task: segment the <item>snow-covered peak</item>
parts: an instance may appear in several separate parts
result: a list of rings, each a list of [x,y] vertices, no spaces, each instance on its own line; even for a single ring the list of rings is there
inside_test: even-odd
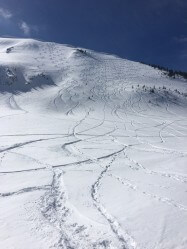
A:
[[[87,49],[70,47],[71,46],[48,42],[43,42],[31,39],[0,38],[0,91],[13,93],[24,92],[31,98],[37,95],[39,90],[39,95],[36,102],[40,102],[39,107],[42,103],[44,109],[50,104],[45,102],[48,95],[48,103],[52,99],[56,99],[55,104],[58,111],[66,112],[75,105],[83,106],[86,102],[89,105],[98,105],[102,102],[113,102],[119,106],[123,105],[124,99],[135,98],[141,94],[149,101],[156,99],[162,99],[161,103],[167,101],[164,99],[178,99],[178,94],[173,90],[177,89],[180,93],[184,93],[186,89],[186,83],[179,79],[170,79],[161,71],[140,63],[120,58],[114,55],[110,55],[102,53],[98,53]],[[45,95],[45,101],[41,100]]]

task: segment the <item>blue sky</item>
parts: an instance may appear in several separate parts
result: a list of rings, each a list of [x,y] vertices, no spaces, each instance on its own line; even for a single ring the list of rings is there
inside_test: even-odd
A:
[[[53,41],[92,49],[97,51],[101,51],[115,54],[128,59],[150,63],[158,64],[180,70],[187,71],[187,0],[0,0],[0,36],[30,37],[48,41]]]

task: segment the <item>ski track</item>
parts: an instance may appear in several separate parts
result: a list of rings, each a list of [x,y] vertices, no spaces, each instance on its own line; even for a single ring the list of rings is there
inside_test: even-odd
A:
[[[43,185],[45,186],[34,187],[30,187],[24,188],[15,192],[0,193],[0,197],[8,197],[17,195],[24,194],[30,192],[36,191],[47,190],[50,188],[50,185]]]
[[[53,224],[58,229],[59,233],[59,240],[55,243],[55,247],[59,248],[76,249],[84,249],[91,248],[95,249],[104,248],[111,248],[110,246],[111,242],[103,237],[103,236],[95,241],[90,237],[89,232],[90,227],[88,227],[82,222],[76,219],[77,214],[77,210],[73,207],[69,201],[68,195],[67,191],[63,182],[63,176],[64,172],[60,170],[53,170],[53,178],[50,190],[43,197],[41,203],[41,208],[43,216],[47,219],[49,223]]]
[[[183,183],[187,183],[187,177],[185,177],[178,175],[170,173],[164,173],[151,170],[148,169],[141,164],[126,155],[125,156],[130,162],[131,163],[132,163],[137,166],[136,169],[141,170],[145,171],[143,172],[145,173],[149,175],[149,174],[152,175],[157,175],[162,177],[171,179],[177,181],[179,181]]]
[[[92,185],[91,194],[92,197],[95,205],[98,210],[107,220],[113,232],[115,233],[121,244],[121,248],[126,249],[133,249],[138,248],[137,245],[137,244],[131,236],[125,231],[123,231],[118,222],[107,210],[102,204],[99,199],[99,193],[98,193],[100,186],[102,182],[103,177],[107,174],[108,171],[115,159],[115,155],[114,155],[109,164],[107,164],[103,171],[102,171],[94,184]]]
[[[137,191],[144,195],[148,196],[149,198],[154,199],[157,201],[162,202],[168,205],[170,205],[174,207],[179,209],[179,210],[187,212],[185,211],[187,211],[187,207],[181,204],[176,202],[173,200],[169,198],[161,197],[157,195],[150,193],[146,191],[142,191],[137,185],[132,184],[130,180],[122,178],[113,174],[109,174],[110,176],[115,178],[116,179],[121,183],[130,189],[134,191]]]

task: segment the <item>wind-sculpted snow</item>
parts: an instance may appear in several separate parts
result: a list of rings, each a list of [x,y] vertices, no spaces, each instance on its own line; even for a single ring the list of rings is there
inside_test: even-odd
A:
[[[140,63],[129,61],[115,56],[60,44],[36,41],[29,39],[12,39],[0,38],[0,45],[0,210],[0,248],[5,249],[61,249],[166,249],[187,249],[186,229],[187,225],[187,149],[187,93],[187,82],[180,78],[169,78],[160,71]]]

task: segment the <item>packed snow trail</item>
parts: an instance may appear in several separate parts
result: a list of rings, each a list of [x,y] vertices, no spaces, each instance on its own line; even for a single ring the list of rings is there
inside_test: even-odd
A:
[[[0,38],[0,205],[0,248],[5,249],[103,249],[173,249],[187,249],[186,229],[187,225],[187,149],[187,82],[180,77],[170,78],[161,71],[142,64],[106,54],[59,44],[26,39]]]

